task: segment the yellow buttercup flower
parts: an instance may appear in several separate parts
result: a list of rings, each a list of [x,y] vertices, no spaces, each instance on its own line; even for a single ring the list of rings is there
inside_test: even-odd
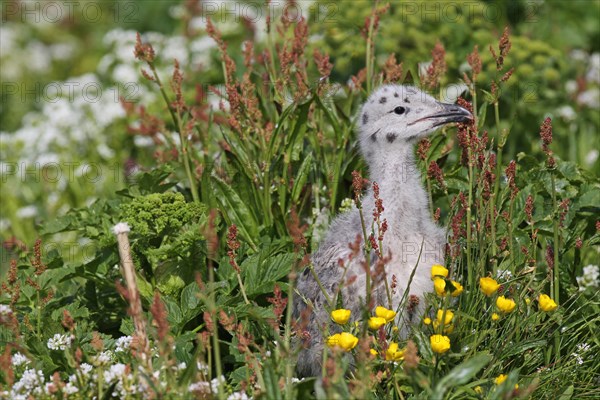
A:
[[[346,351],[352,350],[358,343],[358,338],[351,334],[346,332],[335,334],[327,338],[326,342],[329,347],[340,347]]]
[[[481,290],[486,296],[490,296],[494,294],[498,290],[500,286],[497,282],[497,281],[493,279],[488,277],[483,277],[485,278],[480,278],[480,286]]]
[[[432,322],[431,318],[427,317],[425,319],[424,317],[423,323],[426,325],[430,325]]]
[[[444,296],[445,294],[446,283],[444,279],[440,278],[436,278],[434,281],[434,288],[436,293],[440,296]]]
[[[404,359],[404,357],[405,349],[399,349],[398,343],[392,342],[388,347],[388,348],[385,355],[385,359],[389,361],[399,361]]]
[[[495,321],[499,320],[500,318],[499,314],[495,313],[493,313],[491,317],[492,320]]]
[[[542,311],[549,312],[553,311],[558,307],[557,303],[553,300],[547,295],[542,293],[539,297],[539,307]]]
[[[451,292],[451,296],[453,297],[457,297],[458,296],[462,293],[464,289],[462,285],[458,282],[454,281],[451,281],[452,284],[455,288],[455,290]]]
[[[358,338],[351,334],[347,332],[343,332],[342,334],[341,332],[338,342],[338,346],[343,348],[344,350],[349,351],[353,349],[358,343]]]
[[[501,374],[493,380],[496,385],[499,385],[503,383],[507,378],[507,375],[503,374]]]
[[[383,318],[388,322],[392,321],[396,315],[396,312],[394,311],[381,306],[377,306],[375,310],[375,316]]]
[[[351,314],[351,310],[343,309],[338,309],[331,312],[331,317],[333,321],[339,324],[345,324],[349,321]]]
[[[505,313],[509,313],[513,311],[515,309],[516,305],[515,301],[511,299],[507,299],[503,296],[499,296],[496,301],[496,305],[501,312]]]
[[[450,324],[454,316],[454,314],[451,310],[447,310],[446,309],[445,314],[443,309],[439,309],[437,312],[437,319],[438,323],[442,324],[442,320],[444,321],[444,325],[446,325]]]
[[[333,347],[337,346],[339,341],[340,335],[339,333],[330,336],[326,339],[326,343],[329,347]]]
[[[372,356],[377,356],[378,354],[377,350],[371,348],[370,350],[370,354],[374,355]]]
[[[500,385],[506,380],[508,376],[504,374],[501,374],[493,380],[496,385]],[[520,385],[516,384],[514,386],[515,389],[518,389]]]
[[[371,317],[368,321],[369,328],[373,330],[377,330],[378,329],[382,326],[386,324],[386,319],[381,317]]]
[[[437,334],[430,336],[430,344],[432,349],[435,353],[442,354],[446,352],[450,349],[450,340],[447,336],[439,335],[441,334]]]
[[[437,277],[441,277],[445,278],[448,276],[449,272],[446,268],[439,264],[436,264],[431,267],[431,279],[433,280]]]

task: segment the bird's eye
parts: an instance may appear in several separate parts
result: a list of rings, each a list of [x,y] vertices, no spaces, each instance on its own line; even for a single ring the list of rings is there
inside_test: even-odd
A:
[[[395,108],[394,111],[395,114],[400,115],[404,114],[406,112],[406,108],[401,106],[399,106]]]

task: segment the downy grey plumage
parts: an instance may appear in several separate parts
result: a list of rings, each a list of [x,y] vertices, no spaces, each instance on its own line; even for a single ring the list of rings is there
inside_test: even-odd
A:
[[[368,165],[370,181],[378,183],[384,208],[381,218],[387,220],[388,228],[383,241],[383,256],[391,255],[391,259],[385,266],[388,285],[395,276],[397,284],[392,300],[393,308],[397,308],[406,290],[411,273],[416,270],[408,292],[420,298],[420,305],[411,313],[399,311],[395,321],[405,336],[408,332],[408,325],[422,313],[424,292],[431,291],[430,265],[443,262],[446,239],[444,230],[435,224],[429,211],[428,196],[421,183],[421,177],[415,162],[414,145],[442,125],[453,122],[465,122],[473,117],[469,111],[456,105],[441,103],[413,86],[385,85],[376,90],[364,104],[357,119],[360,149]],[[366,272],[361,264],[365,255],[348,261],[351,250],[348,245],[363,235],[358,209],[353,209],[336,217],[316,252],[311,256],[314,270],[328,296],[333,299],[339,285],[343,285],[341,292],[344,307],[351,310],[353,319],[360,319],[366,296]],[[328,325],[329,334],[339,333],[340,327],[331,321],[329,313],[331,308],[309,269],[305,269],[298,277],[293,307],[294,316],[298,319],[308,303],[312,308],[304,336],[305,346],[299,355],[297,369],[299,374],[305,376],[319,376],[324,345],[323,328]],[[363,213],[369,233],[375,204],[372,185],[362,197]],[[385,283],[381,282],[372,289],[373,305],[388,305]],[[371,268],[376,263],[372,253]],[[344,259],[344,268],[337,262]],[[355,279],[350,285],[344,283]]]

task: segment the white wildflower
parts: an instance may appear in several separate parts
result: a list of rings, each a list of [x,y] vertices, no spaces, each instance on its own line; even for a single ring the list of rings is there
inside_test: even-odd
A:
[[[30,363],[30,360],[24,355],[18,352],[12,356],[12,365],[16,367],[16,366],[25,365]]]
[[[590,264],[583,268],[583,275],[576,278],[579,287],[579,291],[585,291],[589,287],[598,287],[599,283],[598,279],[600,275],[600,268],[596,265],[592,265]]]
[[[133,336],[125,336],[118,338],[115,342],[115,352],[127,352],[130,348],[131,343],[133,338],[131,337]]]
[[[596,149],[592,149],[586,154],[585,159],[585,163],[591,166],[592,165],[598,160],[599,155],[599,151]]]
[[[498,278],[503,281],[511,279],[512,275],[511,271],[507,270],[498,269],[497,274]]]
[[[209,383],[204,381],[199,381],[201,382],[197,382],[190,384],[188,387],[188,392],[210,393],[210,385]]]
[[[586,73],[586,80],[589,82],[600,83],[600,53],[594,53],[589,57],[589,62],[588,69]]]
[[[107,384],[109,384],[116,380],[121,380],[122,376],[125,375],[126,368],[126,364],[118,363],[114,365],[111,365],[109,369],[104,374],[104,379]]]
[[[578,89],[577,82],[574,80],[568,80],[565,84],[565,89],[568,94],[574,94],[577,90]]]
[[[574,110],[571,106],[567,105],[565,105],[557,109],[556,113],[562,118],[567,121],[572,121],[576,119],[576,114]]]
[[[71,395],[77,393],[79,390],[77,386],[71,382],[68,382],[63,389],[66,394]]]
[[[596,109],[600,107],[600,89],[596,88],[591,88],[579,94],[577,98],[577,102],[582,105],[586,106],[593,109]]]
[[[37,207],[33,205],[23,207],[19,208],[16,212],[16,216],[21,219],[33,218],[33,217],[37,216],[38,212]]]
[[[28,369],[24,371],[24,372],[20,380],[13,385],[11,392],[11,398],[17,398],[18,395],[27,395],[31,396],[35,398],[34,394],[42,395],[44,391],[45,380],[42,370]]]
[[[87,363],[81,363],[79,369],[81,372],[85,377],[89,377],[89,376],[93,369],[93,366]]]
[[[340,213],[342,213],[350,210],[353,209],[354,205],[354,201],[350,198],[344,198],[341,202],[339,210]]]
[[[590,345],[587,343],[581,343],[577,345],[577,350],[581,352],[585,352],[589,350],[590,349]]]
[[[235,392],[228,396],[227,399],[228,400],[249,400],[249,398],[245,392],[241,391],[239,392]]]
[[[196,365],[199,372],[206,374],[208,374],[209,369],[208,365],[200,361],[198,361]]]
[[[102,352],[93,358],[93,362],[94,361],[96,365],[106,365],[110,364],[113,359],[113,353],[109,350]]]
[[[52,350],[65,350],[71,345],[72,339],[70,335],[62,334],[56,334],[51,338],[49,339],[47,343],[47,347]]]
[[[588,60],[588,54],[585,50],[579,49],[575,49],[570,52],[569,57],[571,59],[575,61],[582,62],[584,62]]]
[[[212,392],[213,393],[218,393],[218,388],[224,384],[225,380],[224,376],[220,376],[219,378],[215,378],[211,380],[210,384]]]
[[[151,137],[147,136],[143,136],[137,135],[135,136],[134,137],[134,142],[135,146],[140,147],[150,147],[154,146],[154,141]]]
[[[10,306],[2,304],[0,304],[0,316],[9,316],[12,314],[12,310]]]

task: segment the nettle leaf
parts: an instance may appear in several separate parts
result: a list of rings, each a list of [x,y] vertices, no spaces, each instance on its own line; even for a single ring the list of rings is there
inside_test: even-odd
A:
[[[259,225],[254,215],[245,203],[231,186],[218,177],[213,175],[212,180],[214,193],[220,205],[228,224],[235,224],[238,228],[240,234],[244,239],[250,243],[253,248],[256,248],[256,239],[259,235]]]
[[[89,309],[87,307],[76,304],[69,304],[64,307],[54,310],[51,315],[51,318],[56,321],[61,321],[63,317],[63,312],[64,310],[68,311],[72,318],[76,320],[90,317]]]
[[[248,318],[256,321],[265,322],[266,320],[275,318],[275,314],[271,308],[258,307],[255,305],[241,304],[232,309],[238,319]]]
[[[434,356],[432,351],[430,345],[429,337],[423,332],[419,330],[415,329],[413,331],[414,335],[413,337],[418,348],[419,352],[423,357],[425,359],[429,361],[433,359]]]
[[[167,312],[167,319],[172,328],[178,331],[183,321],[183,314],[179,305],[171,299],[166,297],[162,297],[161,299],[165,305]]]
[[[196,282],[194,282],[189,284],[182,290],[180,300],[180,307],[183,313],[184,319],[186,323],[196,316],[201,312],[203,304],[202,303],[199,296],[201,292]]]
[[[586,190],[579,198],[575,200],[575,207],[578,209],[584,208],[591,207],[597,210],[600,208],[600,188],[594,187],[589,188],[589,187],[582,188],[582,191]]]
[[[579,182],[584,181],[576,163],[571,161],[563,161],[558,164],[557,168],[563,176],[563,177],[572,182],[574,181]]]
[[[53,220],[44,222],[40,230],[41,235],[53,234],[70,230],[74,229],[74,222],[76,221],[76,217],[72,214],[68,214]]]
[[[177,184],[177,181],[166,182],[167,178],[173,173],[173,168],[168,164],[161,164],[147,172],[144,172],[135,176],[136,180],[135,185],[140,194],[162,193],[168,190]]]
[[[242,275],[248,297],[266,293],[272,293],[275,282],[287,276],[289,273],[294,262],[296,262],[298,256],[294,253],[279,254],[271,257],[265,257],[262,251],[245,260],[240,267],[242,271]]]

